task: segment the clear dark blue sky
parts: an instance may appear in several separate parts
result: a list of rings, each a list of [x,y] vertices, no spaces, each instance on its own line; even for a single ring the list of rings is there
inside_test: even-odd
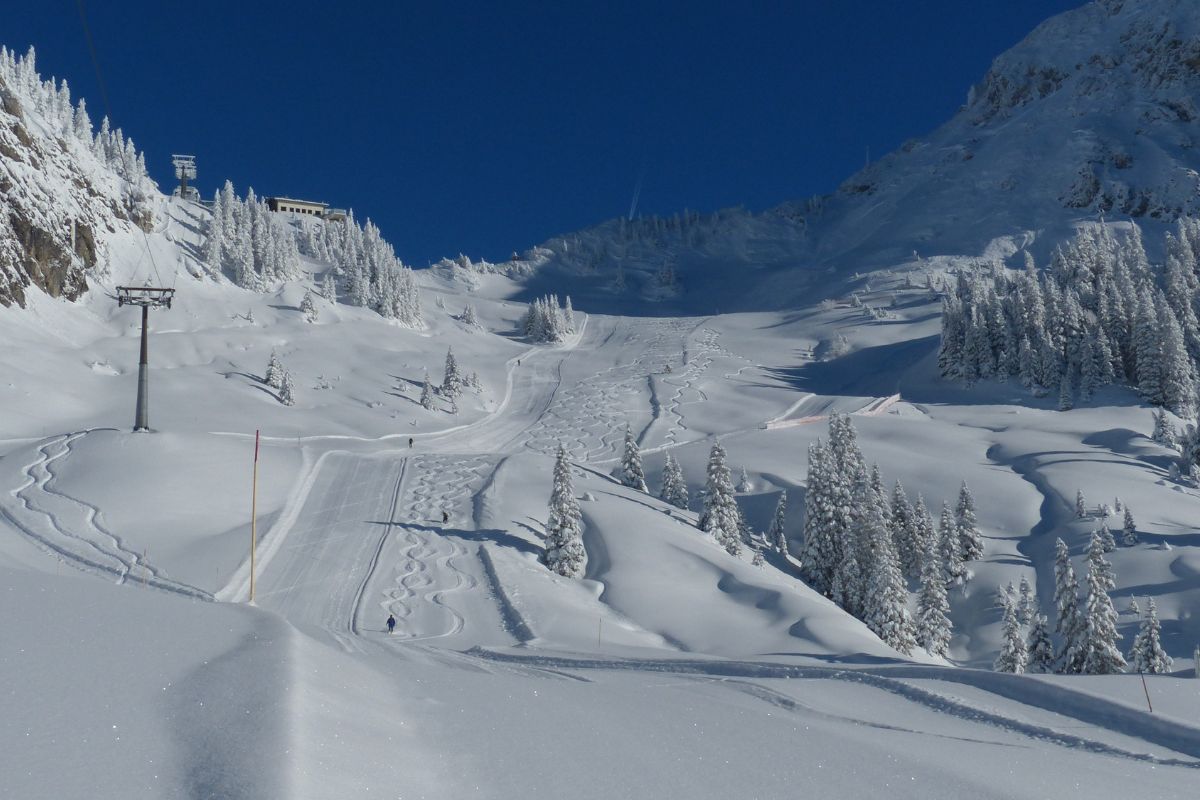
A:
[[[171,152],[196,153],[202,191],[207,196],[227,177],[243,190],[319,199],[375,219],[404,260],[417,266],[460,252],[497,259],[538,242],[627,212],[638,176],[644,174],[639,212],[660,213],[741,205],[756,209],[830,190],[863,164],[867,147],[875,157],[937,126],[956,110],[993,57],[1017,42],[1040,21],[1083,0],[883,0],[762,2],[579,0],[320,2],[84,0],[115,123],[134,137],[163,188],[172,186]],[[35,44],[42,73],[65,77],[99,119],[103,105],[75,0],[11,3],[4,13],[4,45],[21,50]]]

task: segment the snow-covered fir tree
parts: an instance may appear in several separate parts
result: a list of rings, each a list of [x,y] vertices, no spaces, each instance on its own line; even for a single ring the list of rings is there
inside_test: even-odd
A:
[[[1002,647],[993,665],[996,671],[1020,674],[1025,672],[1028,658],[1025,640],[1018,617],[1017,604],[1009,592],[1003,591],[999,593],[1002,610]]]
[[[963,561],[959,536],[953,513],[950,508],[949,503],[943,502],[938,531],[938,551],[944,576],[947,586],[960,585],[966,582],[968,575],[966,567]]]
[[[922,556],[926,543],[921,541],[915,512],[910,503],[901,482],[897,480],[894,485],[891,500],[891,527],[902,569],[907,578],[916,579],[920,577],[922,569]]]
[[[280,360],[275,350],[272,350],[270,355],[268,364],[264,376],[264,382],[269,386],[276,389],[282,388],[284,369]]]
[[[1078,672],[1082,664],[1082,642],[1085,624],[1084,614],[1079,606],[1079,584],[1072,564],[1067,546],[1062,539],[1058,538],[1055,543],[1056,548],[1055,573],[1055,603],[1057,616],[1056,631],[1061,639],[1061,646],[1057,657],[1059,671],[1067,673]]]
[[[453,400],[460,396],[463,390],[461,374],[452,349],[448,348],[445,360],[443,380],[439,388],[440,393],[444,396]]]
[[[1053,645],[1051,640],[1046,617],[1041,614],[1035,614],[1031,621],[1031,625],[1026,647],[1027,653],[1027,671],[1034,673],[1053,673],[1056,660]]]
[[[678,508],[687,510],[689,500],[687,484],[683,474],[681,464],[668,452],[663,471],[663,484],[659,495],[662,500]]]
[[[318,321],[319,313],[312,292],[306,289],[305,293],[299,305],[299,309],[304,315],[306,319],[310,324]]]
[[[1100,528],[1097,532],[1105,553],[1109,553],[1116,550],[1116,542],[1114,537],[1106,522],[1102,522]]]
[[[1019,593],[1017,599],[1017,605],[1018,621],[1023,625],[1029,624],[1037,612],[1037,602],[1030,583],[1026,575],[1022,575],[1020,580]]]
[[[964,480],[961,485],[955,513],[955,519],[958,531],[961,553],[964,561],[974,561],[980,559],[983,554],[983,539],[978,527],[974,501],[967,484]]]
[[[1159,674],[1170,672],[1174,662],[1163,649],[1161,643],[1161,624],[1158,618],[1156,605],[1153,598],[1149,598],[1146,616],[1143,620],[1130,652],[1129,659],[1131,670],[1142,673]]]
[[[746,470],[744,466],[740,469],[740,475],[735,490],[739,493],[747,493],[752,491],[753,487]]]
[[[1140,617],[1140,608],[1138,604],[1136,596],[1131,596],[1128,607],[1128,612],[1136,617]]]
[[[323,277],[321,287],[321,294],[323,298],[332,303],[337,303],[337,293],[333,270],[327,270]]]
[[[1118,647],[1117,614],[1108,593],[1116,585],[1111,566],[1104,556],[1104,545],[1098,532],[1093,532],[1087,554],[1088,571],[1083,634],[1080,641],[1080,672],[1087,674],[1112,674],[1122,671],[1127,664]]]
[[[295,403],[295,388],[293,380],[289,372],[283,370],[279,392],[279,399],[280,403],[286,406],[293,406]]]
[[[563,309],[560,305],[556,295],[547,295],[532,302],[520,323],[521,331],[534,343],[551,343],[563,341],[573,330],[573,320],[569,322]]]
[[[428,371],[425,371],[419,403],[425,410],[435,410],[435,405],[434,394],[432,385]]]
[[[1123,528],[1123,543],[1127,546],[1132,546],[1136,545],[1138,541],[1136,523],[1130,508],[1126,506],[1124,511]]]
[[[625,427],[622,456],[619,471],[619,480],[624,485],[644,492],[648,491],[640,452],[636,440],[628,423]]]
[[[785,490],[780,492],[773,517],[766,535],[767,541],[778,553],[786,556],[789,552],[786,529],[787,492]]]
[[[546,566],[557,574],[571,578],[579,578],[583,576],[586,565],[586,553],[582,540],[583,525],[581,512],[574,491],[570,464],[564,447],[560,444],[556,455],[543,561]]]
[[[745,526],[734,496],[733,485],[724,449],[718,440],[712,447],[707,467],[703,510],[699,519],[699,528],[712,536],[730,554],[736,556],[740,554],[742,546],[741,538]]]
[[[1152,411],[1154,425],[1151,440],[1166,447],[1172,447],[1176,446],[1178,435],[1171,420],[1168,417],[1165,409],[1157,408]]]
[[[1085,499],[1081,488],[1077,493],[1075,501],[1075,517],[1081,519],[1086,517],[1087,513]]]
[[[480,327],[474,306],[471,304],[467,304],[459,317],[459,321],[470,327]]]
[[[920,577],[921,584],[917,603],[916,634],[917,642],[931,655],[944,657],[948,655],[952,631],[946,585],[937,551],[932,546],[932,542],[927,542],[922,554]]]
[[[877,494],[870,486],[869,479],[864,475],[855,494],[858,499],[869,494],[875,502],[867,502],[858,515],[857,526],[860,541],[866,545],[867,556],[864,560],[866,568],[865,590],[860,601],[863,607],[863,621],[885,644],[904,654],[909,654],[917,644],[913,621],[907,607],[907,592],[891,533],[887,526]]]

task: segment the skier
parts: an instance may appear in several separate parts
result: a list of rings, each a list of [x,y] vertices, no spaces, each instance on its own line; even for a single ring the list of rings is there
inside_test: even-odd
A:
[[[413,448],[414,444],[414,439],[410,436],[408,440],[408,446],[411,448],[409,449]]]
[[[389,614],[389,616],[386,622],[387,628],[389,634],[393,633],[396,624],[396,620],[393,614]]]
[[[442,515],[442,520],[443,524],[449,523],[448,522],[448,512],[447,512],[443,510]]]

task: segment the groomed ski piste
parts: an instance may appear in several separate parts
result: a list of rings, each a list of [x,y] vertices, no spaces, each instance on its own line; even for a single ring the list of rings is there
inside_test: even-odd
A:
[[[6,633],[0,672],[8,689],[0,755],[7,797],[381,797],[852,796],[883,789],[904,797],[1187,796],[1200,775],[1199,684],[1189,677],[1200,554],[1191,527],[1197,492],[1166,479],[1171,452],[1149,441],[1150,411],[1121,389],[1064,414],[1001,386],[954,387],[935,378],[936,297],[894,275],[874,275],[867,305],[891,298],[892,319],[868,320],[847,301],[788,312],[662,318],[576,312],[576,333],[558,345],[530,345],[517,335],[519,286],[493,273],[464,284],[432,272],[420,276],[426,329],[402,329],[367,311],[323,302],[316,324],[296,311],[303,281],[258,295],[182,268],[197,207],[162,199],[163,226],[148,240],[179,289],[175,308],[152,314],[152,434],[130,433],[138,320],[112,303],[105,290],[148,269],[139,238],[114,247],[114,273],[77,305],[35,296],[29,309],[0,311],[4,335],[2,511]],[[790,492],[789,537],[799,539],[808,443],[825,435],[830,412],[850,413],[866,456],[936,509],[966,478],[975,493],[987,549],[969,584],[950,593],[955,630],[950,660],[900,655],[797,578],[794,560],[733,558],[696,528],[697,495],[710,445],[719,439],[753,486],[738,499],[754,530],[766,529],[780,489]],[[1101,502],[1120,495],[1136,511],[1141,544],[1114,552],[1119,610],[1130,596],[1157,598],[1176,673],[1148,677],[1151,715],[1138,676],[998,675],[990,667],[1000,642],[996,587],[1029,576],[1050,614],[1054,536],[1064,536],[1078,554],[1095,519],[1075,519],[1076,488]],[[553,455],[560,443],[571,454],[589,564],[583,580],[558,578],[539,563]],[[653,491],[667,452],[681,461],[694,501],[685,512],[613,480],[625,423],[636,433]],[[481,381],[454,416],[416,403],[425,368],[438,379],[447,346]],[[248,604],[250,481],[255,428],[262,429],[255,603]],[[261,375],[273,349],[298,381],[296,406],[281,406]],[[840,333],[849,350],[838,358],[813,358]],[[479,328],[456,319],[465,303],[476,306]],[[1120,614],[1126,647],[1138,621]]]

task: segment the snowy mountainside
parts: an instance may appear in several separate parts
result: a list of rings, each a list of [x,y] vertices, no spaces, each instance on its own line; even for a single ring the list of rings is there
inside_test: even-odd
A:
[[[27,288],[32,285],[50,294],[75,299],[86,290],[86,277],[104,268],[107,257],[105,243],[109,236],[153,225],[147,204],[157,189],[147,175],[142,157],[119,130],[111,131],[106,118],[95,135],[83,100],[73,106],[67,82],[41,81],[33,50],[20,58],[4,48],[0,53],[0,199],[4,212],[0,224],[0,305],[25,305]]]
[[[704,215],[687,212],[669,217],[614,221],[551,239],[525,254],[519,265],[536,273],[529,281],[534,293],[570,278],[579,308],[617,308],[651,314],[682,309],[692,313],[714,313],[716,296],[721,310],[779,309],[834,296],[849,289],[848,272],[912,265],[912,256],[955,256],[1005,260],[1027,248],[1043,263],[1079,220],[1130,217],[1150,226],[1200,212],[1200,114],[1195,99],[1200,89],[1200,28],[1190,0],[1097,0],[1048,20],[996,61],[972,88],[960,112],[932,133],[912,140],[847,179],[834,193],[756,213],[735,209]]]

